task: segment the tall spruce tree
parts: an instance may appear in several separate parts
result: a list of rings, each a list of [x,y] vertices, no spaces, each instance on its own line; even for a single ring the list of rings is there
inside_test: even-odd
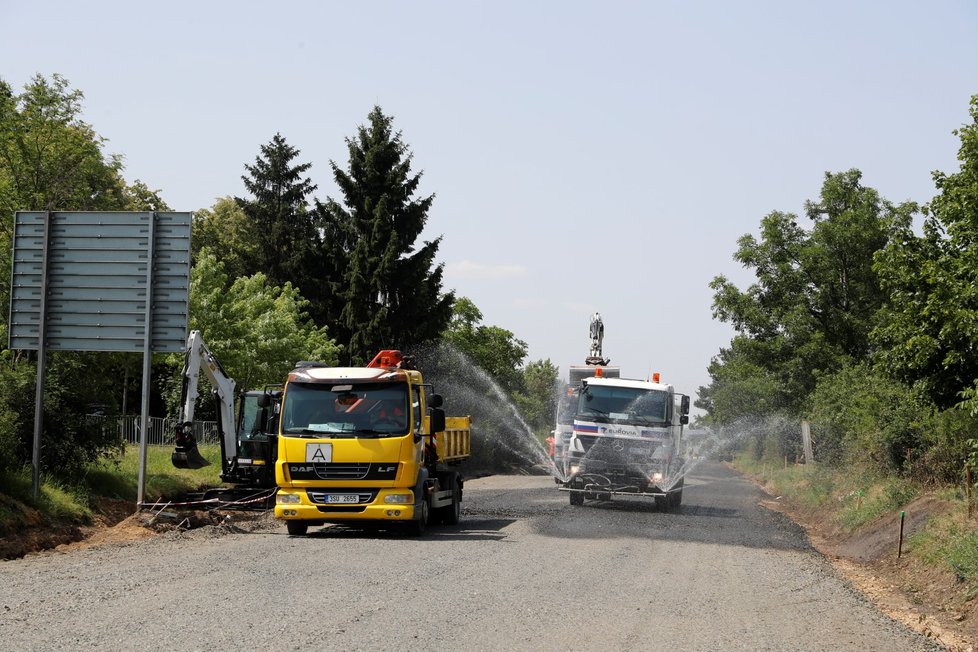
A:
[[[293,163],[300,151],[288,144],[281,134],[277,133],[268,144],[262,146],[254,165],[244,165],[248,174],[241,177],[252,199],[234,198],[260,235],[261,244],[250,251],[250,261],[244,261],[246,275],[263,272],[271,284],[278,287],[290,282],[310,302],[309,311],[317,323],[324,324],[322,273],[321,238],[317,223],[317,213],[309,208],[309,196],[317,187],[306,174],[312,163]]]
[[[343,196],[342,203],[331,199],[319,206],[323,215],[324,252],[323,263],[329,267],[330,289],[342,302],[333,306],[339,316],[339,329],[330,329],[346,347],[344,357],[352,363],[363,363],[382,347],[408,349],[422,342],[437,338],[450,321],[455,293],[442,293],[442,264],[435,265],[435,258],[441,238],[424,242],[419,248],[414,244],[424,228],[434,195],[415,199],[421,175],[411,173],[412,156],[400,133],[392,130],[392,117],[384,115],[380,107],[375,107],[368,116],[368,124],[359,128],[355,137],[347,139],[350,160],[346,171],[331,160],[335,180]]]

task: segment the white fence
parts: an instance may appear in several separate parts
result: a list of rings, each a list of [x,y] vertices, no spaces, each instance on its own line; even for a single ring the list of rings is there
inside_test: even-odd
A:
[[[102,428],[110,428],[115,427],[125,441],[130,444],[139,444],[140,415],[134,416],[94,416],[88,417],[101,423]],[[169,418],[149,417],[147,443],[151,445],[170,446],[174,445],[174,426],[175,420]],[[219,443],[219,435],[215,421],[194,421],[193,431],[198,443]]]

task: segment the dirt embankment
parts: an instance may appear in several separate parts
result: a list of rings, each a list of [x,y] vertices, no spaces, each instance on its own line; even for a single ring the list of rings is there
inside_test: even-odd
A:
[[[81,525],[64,520],[43,520],[39,513],[18,503],[18,508],[24,515],[24,525],[0,535],[0,559],[14,559],[38,552],[55,549],[65,551],[108,544],[126,543],[148,538],[167,531],[193,529],[208,526],[222,526],[229,528],[265,518],[264,513],[191,510],[161,510],[136,512],[133,501],[106,498],[98,498],[92,524]],[[7,497],[0,495],[0,500],[12,501]]]
[[[900,519],[898,514],[890,514],[853,532],[847,532],[837,525],[826,512],[806,509],[791,504],[761,484],[770,497],[761,503],[768,508],[783,513],[805,528],[813,545],[856,587],[871,599],[882,611],[911,628],[938,640],[954,652],[978,652],[978,599],[968,599],[965,586],[950,571],[925,565],[914,556],[908,539],[932,517],[950,512],[952,504],[930,496],[921,497],[905,507],[904,540],[900,548]]]

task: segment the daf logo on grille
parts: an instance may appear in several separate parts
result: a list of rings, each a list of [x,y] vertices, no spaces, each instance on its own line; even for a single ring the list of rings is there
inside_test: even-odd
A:
[[[617,439],[613,441],[612,445],[614,450],[619,452],[623,451],[624,447],[624,443],[621,439]]]

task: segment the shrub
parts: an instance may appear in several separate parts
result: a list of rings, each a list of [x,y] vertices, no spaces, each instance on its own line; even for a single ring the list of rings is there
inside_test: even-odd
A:
[[[817,459],[834,464],[856,463],[881,472],[907,472],[911,458],[920,454],[926,443],[926,430],[934,410],[933,406],[912,389],[878,374],[865,364],[848,367],[820,379],[812,396],[810,413],[817,437],[818,452]]]
[[[84,418],[91,404],[104,402],[111,376],[92,355],[53,351],[49,354],[44,391],[41,467],[43,473],[65,481],[75,480],[83,473],[88,463],[123,450],[124,442],[118,432]],[[36,372],[36,366],[24,361],[0,368],[0,444],[5,452],[0,458],[0,470],[18,470],[30,464],[33,449]]]

